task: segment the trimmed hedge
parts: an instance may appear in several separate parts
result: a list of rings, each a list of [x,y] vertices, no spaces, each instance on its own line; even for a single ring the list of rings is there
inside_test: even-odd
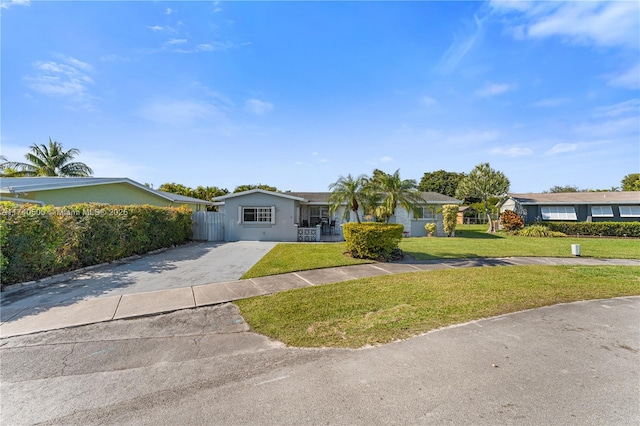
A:
[[[403,236],[404,226],[399,224],[389,224],[369,222],[361,223],[351,222],[343,225],[343,233],[346,243],[347,249],[354,258],[376,259],[388,259],[398,247],[399,243]]]
[[[602,236],[625,237],[640,237],[640,222],[546,222],[545,224],[550,230],[560,232],[569,235]]]
[[[0,203],[0,248],[2,252],[0,259],[0,276],[2,285],[32,280],[71,270],[148,252],[157,249],[184,243],[192,236],[191,211],[187,208],[157,207],[146,205],[119,206],[95,204],[79,204],[62,207],[23,205],[11,203]]]

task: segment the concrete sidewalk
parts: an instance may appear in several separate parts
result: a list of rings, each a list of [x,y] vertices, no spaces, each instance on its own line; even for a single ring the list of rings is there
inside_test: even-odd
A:
[[[2,320],[0,327],[0,338],[121,319],[164,313],[179,310],[219,304],[250,297],[275,293],[292,289],[338,282],[367,277],[400,273],[471,267],[529,265],[613,265],[640,266],[640,260],[577,258],[541,258],[513,257],[508,258],[441,260],[416,262],[378,263],[312,270],[243,280],[239,280],[155,291],[100,297],[87,298],[80,300],[30,306],[2,307]]]

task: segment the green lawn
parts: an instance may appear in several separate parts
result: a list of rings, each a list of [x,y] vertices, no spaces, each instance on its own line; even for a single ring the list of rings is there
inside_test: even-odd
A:
[[[360,259],[354,259],[345,255],[345,243],[283,243],[277,245],[255,265],[243,275],[243,279],[265,276],[297,271],[367,263],[374,263],[370,260]]]
[[[354,280],[340,283],[311,287],[237,301],[243,316],[255,331],[293,346],[312,347],[346,347],[353,348],[384,343],[413,336],[444,326],[517,311],[571,301],[640,295],[640,267],[526,266],[460,269],[410,273]]]
[[[611,258],[640,259],[640,240],[636,239],[594,238],[579,238],[575,237],[553,238],[543,238],[512,236],[505,233],[486,234],[486,226],[459,226],[456,230],[456,238],[406,238],[401,241],[400,248],[406,253],[420,260],[427,259],[450,258],[495,257],[530,256],[571,257],[571,244],[580,244],[582,257]]]
[[[406,238],[401,241],[400,248],[407,254],[419,260],[445,258],[503,257],[520,256],[532,256],[571,257],[571,244],[580,244],[582,257],[640,259],[640,239],[583,238],[540,238],[512,236],[505,234],[487,234],[485,225],[463,226],[457,228],[456,237],[450,238]],[[282,243],[275,247],[242,277],[249,278],[305,270],[364,263],[371,261],[350,258],[344,255],[345,243]]]

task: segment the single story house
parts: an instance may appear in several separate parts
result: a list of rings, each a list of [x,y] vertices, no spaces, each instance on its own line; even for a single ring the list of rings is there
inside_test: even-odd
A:
[[[248,240],[263,241],[321,241],[324,236],[341,236],[341,226],[346,205],[341,206],[332,215],[329,211],[330,207],[329,199],[331,192],[273,192],[260,189],[254,189],[248,191],[224,195],[214,199],[219,207],[219,211],[224,214],[224,241]],[[436,235],[445,235],[440,208],[446,204],[460,204],[461,201],[444,195],[431,192],[420,193],[424,203],[419,206],[420,213],[417,218],[399,206],[390,222],[403,224],[406,236],[426,236],[424,225],[428,222],[435,222],[437,227]],[[350,211],[348,222],[355,221],[355,214]]]
[[[629,221],[640,221],[640,191],[623,191],[621,192],[582,192],[560,193],[537,193],[511,194],[499,205],[500,211],[511,210],[519,214],[526,224],[543,221],[585,221],[589,222],[606,221],[624,222]]]
[[[30,177],[8,178],[2,177],[0,181],[0,200],[18,203],[29,203],[43,205],[63,206],[80,203],[100,203],[116,205],[126,205],[145,204],[162,207],[167,206],[177,207],[182,206],[188,207],[193,211],[203,211],[214,204],[212,202],[156,190],[127,178],[66,177]]]

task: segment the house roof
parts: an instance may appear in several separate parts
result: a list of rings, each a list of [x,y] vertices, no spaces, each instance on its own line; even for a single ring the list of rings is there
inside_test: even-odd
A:
[[[214,197],[213,200],[218,201],[223,201],[227,199],[246,196],[251,194],[258,193],[289,199],[300,201],[307,201],[303,198],[292,194],[294,193],[285,193],[269,191],[261,189],[254,189],[250,190],[236,193],[227,194],[222,196]]]
[[[182,203],[195,203],[200,204],[213,205],[212,202],[191,197],[184,196],[161,191],[155,190],[137,182],[127,178],[108,178],[86,177],[34,177],[4,178],[0,178],[0,194],[11,194],[43,191],[111,184],[123,183],[131,185],[165,199],[173,202]]]
[[[640,204],[640,191],[623,191],[621,192],[582,192],[560,193],[536,193],[508,194],[508,196],[523,205],[542,204],[552,204],[556,205],[567,204]]]

